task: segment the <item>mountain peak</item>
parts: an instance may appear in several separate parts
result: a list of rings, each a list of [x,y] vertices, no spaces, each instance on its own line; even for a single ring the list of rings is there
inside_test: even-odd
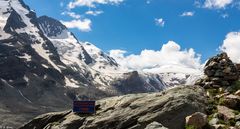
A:
[[[10,15],[8,19],[7,18],[7,22],[3,30],[8,33],[10,33],[14,30],[23,28],[27,26],[23,21],[23,20],[19,14],[12,8],[11,10],[12,10]]]
[[[60,21],[59,23],[59,21],[47,16],[42,16],[38,18],[38,21],[41,28],[44,33],[49,37],[58,37],[56,36],[61,35],[61,32],[62,34],[64,30],[67,31],[66,25],[65,27]]]

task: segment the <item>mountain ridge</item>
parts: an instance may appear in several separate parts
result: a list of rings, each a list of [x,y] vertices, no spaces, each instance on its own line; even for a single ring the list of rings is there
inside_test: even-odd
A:
[[[155,75],[146,75],[138,72],[116,73],[114,74],[108,73],[108,69],[118,71],[118,65],[115,60],[95,46],[89,43],[81,43],[64,25],[52,18],[46,17],[42,17],[38,18],[35,13],[28,6],[24,4],[22,0],[8,0],[6,1],[0,1],[0,50],[0,119],[7,119],[3,121],[0,121],[0,125],[9,124],[16,127],[39,114],[60,110],[65,110],[71,107],[72,100],[87,99],[98,99],[106,97],[131,93],[155,92],[160,91],[166,88],[165,83]],[[43,27],[51,24],[56,25],[51,28]],[[85,50],[84,46],[88,48],[92,53]]]

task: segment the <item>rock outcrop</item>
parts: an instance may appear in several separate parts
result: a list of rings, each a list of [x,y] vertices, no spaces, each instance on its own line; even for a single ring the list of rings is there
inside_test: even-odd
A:
[[[164,128],[164,127],[172,129],[179,129],[184,128],[185,122],[185,117],[190,115],[196,112],[204,112],[206,105],[206,98],[204,90],[200,87],[196,86],[181,86],[163,92],[155,93],[133,94],[122,96],[109,98],[97,101],[96,108],[96,114],[92,115],[81,114],[77,114],[71,111],[67,111],[58,113],[53,113],[42,115],[34,119],[22,127],[20,129],[33,129],[31,128],[40,129],[44,128],[53,129],[59,128],[64,129],[143,129],[152,126]]]
[[[165,127],[161,124],[157,122],[153,122],[148,125],[147,126],[145,129],[169,129]]]
[[[225,87],[229,86],[239,78],[239,73],[237,68],[235,64],[231,61],[226,53],[222,53],[209,59],[204,68],[204,71],[205,77],[196,82],[197,85],[200,85],[204,87],[204,88],[219,87]]]
[[[234,64],[229,58],[226,53],[221,53],[214,57],[210,58],[206,64],[204,69],[205,77],[202,79],[196,82],[196,84],[201,86],[205,88],[208,99],[207,114],[208,124],[203,128],[212,129],[239,129],[240,115],[240,95],[239,97],[240,92],[239,69],[239,65]],[[195,127],[197,127],[196,124]]]
[[[203,128],[207,123],[207,115],[200,112],[197,112],[187,117],[186,118],[186,125],[190,125],[191,127],[191,125],[197,128]]]

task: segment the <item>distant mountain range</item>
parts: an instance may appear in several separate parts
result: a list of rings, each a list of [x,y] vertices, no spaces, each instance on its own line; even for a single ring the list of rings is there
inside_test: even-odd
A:
[[[120,66],[114,59],[92,44],[87,42],[80,42],[62,23],[55,19],[45,16],[37,17],[35,13],[21,0],[1,0],[0,3],[0,93],[0,120],[0,125],[5,124],[11,124],[16,127],[36,115],[48,112],[62,110],[71,107],[71,101],[75,99],[97,99],[110,96],[132,93],[152,92],[161,91],[170,86],[190,83],[199,78],[199,74],[176,73],[172,72],[146,73],[134,71],[123,71]],[[4,120],[5,117],[9,119]]]

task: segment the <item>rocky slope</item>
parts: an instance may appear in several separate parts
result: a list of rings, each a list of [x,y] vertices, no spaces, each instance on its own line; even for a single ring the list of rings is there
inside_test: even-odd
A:
[[[195,86],[181,86],[183,87],[178,87],[162,92],[158,93],[142,94],[133,94],[105,99],[97,101],[96,114],[91,115],[77,114],[70,111],[46,114],[41,116],[37,117],[22,127],[20,129],[33,129],[31,128],[40,129],[44,128],[53,129],[57,128],[66,129],[76,129],[80,128],[89,129],[108,129],[112,128],[117,129],[141,129],[148,128],[154,126],[160,126],[160,124],[168,128],[173,129],[179,129],[184,128],[185,122],[185,117],[195,112],[204,112],[206,107],[205,102],[206,102],[205,93],[203,89],[199,87]]]
[[[208,103],[207,106],[206,114],[198,115],[194,114],[186,118],[186,122],[187,128],[196,128],[217,129],[240,129],[240,86],[238,68],[232,62],[229,58],[226,53],[222,53],[209,59],[204,68],[205,76],[195,83],[206,89]],[[201,123],[199,122],[200,118],[202,121]]]

